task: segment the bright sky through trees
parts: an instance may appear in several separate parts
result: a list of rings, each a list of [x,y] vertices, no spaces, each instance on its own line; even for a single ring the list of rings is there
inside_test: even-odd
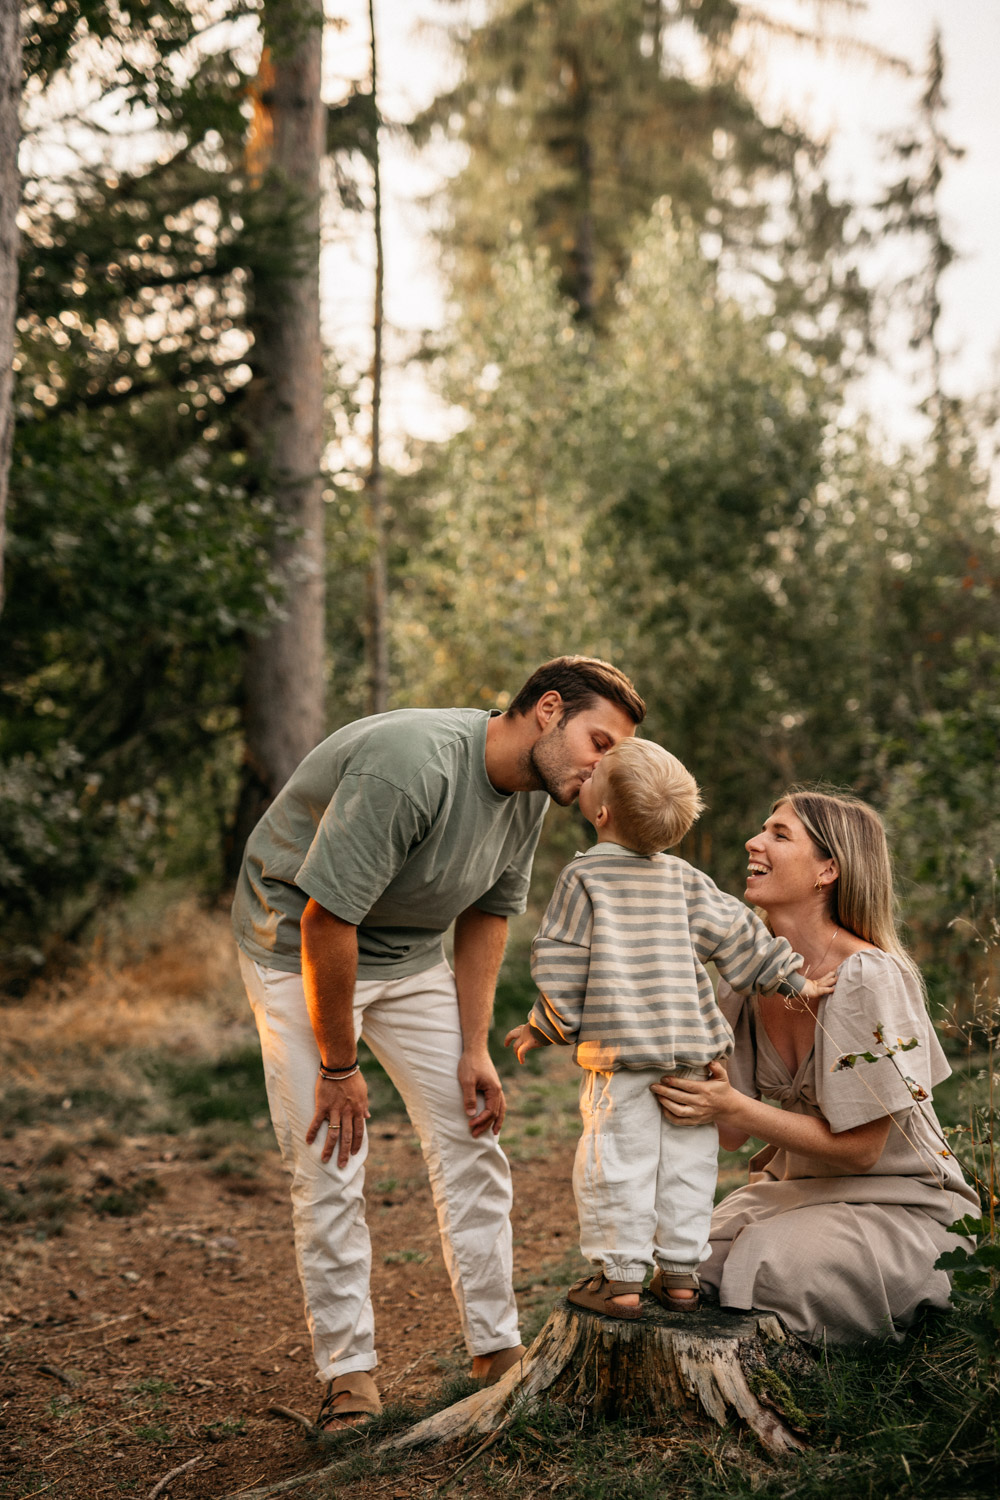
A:
[[[941,26],[946,60],[947,131],[951,140],[967,149],[965,159],[951,167],[940,198],[948,229],[963,258],[945,274],[941,334],[951,380],[958,394],[969,395],[987,386],[1000,341],[1000,198],[995,187],[995,141],[1000,138],[1000,92],[994,83],[1000,59],[1000,7],[995,0],[869,0],[866,13],[857,15],[829,6],[828,27],[850,32],[911,65],[914,76],[833,51],[820,56],[792,43],[757,42],[766,59],[765,99],[798,116],[831,141],[829,169],[836,187],[855,201],[871,201],[892,175],[884,138],[912,124],[934,25]],[[441,206],[426,201],[442,177],[461,163],[453,153],[418,160],[405,141],[389,138],[384,145],[387,274],[388,362],[385,423],[389,435],[440,436],[445,417],[418,373],[397,368],[415,346],[421,329],[441,327],[445,310],[430,231]],[[376,0],[383,113],[388,120],[406,120],[446,84],[451,65],[434,23],[474,18],[479,7],[432,0]],[[327,342],[362,373],[370,358],[370,294],[373,258],[369,226],[351,215],[335,227],[325,260]],[[327,12],[344,23],[327,50],[328,97],[334,98],[368,71],[366,0],[327,0]],[[886,432],[904,439],[915,434],[911,409],[918,396],[910,380],[902,330],[894,373],[871,381],[864,394]],[[797,0],[761,0],[758,9],[778,19],[811,25],[817,8]],[[896,268],[872,252],[872,275],[897,279]]]

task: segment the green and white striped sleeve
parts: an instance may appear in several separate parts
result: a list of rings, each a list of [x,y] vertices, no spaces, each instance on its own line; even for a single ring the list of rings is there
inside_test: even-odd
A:
[[[531,974],[541,993],[529,1016],[530,1024],[556,1046],[576,1043],[581,1027],[589,972],[593,916],[591,900],[576,867],[571,864],[561,874],[531,950]]]
[[[744,992],[753,991],[766,994],[776,991],[789,996],[798,995],[804,986],[804,977],[798,972],[803,961],[801,955],[794,952],[786,939],[772,936],[758,916],[747,908],[740,908],[724,938],[711,956],[719,972],[734,990]]]

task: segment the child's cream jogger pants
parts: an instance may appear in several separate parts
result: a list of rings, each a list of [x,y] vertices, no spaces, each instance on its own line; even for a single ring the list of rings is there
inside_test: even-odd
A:
[[[694,1271],[706,1256],[718,1167],[718,1131],[714,1124],[691,1127],[676,1126],[662,1113],[649,1086],[660,1080],[661,1070],[623,1070],[607,1073],[585,1070],[579,1099],[584,1130],[576,1154],[573,1180],[580,1225],[583,1258],[602,1268],[608,1280],[641,1281],[653,1263],[665,1271]],[[675,1072],[704,1077],[704,1069],[679,1069]]]

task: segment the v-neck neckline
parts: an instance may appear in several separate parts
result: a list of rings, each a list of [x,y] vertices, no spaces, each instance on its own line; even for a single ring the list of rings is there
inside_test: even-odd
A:
[[[754,1007],[757,1031],[761,1034],[772,1054],[792,1084],[797,1084],[806,1066],[814,1058],[816,1047],[815,1040],[795,1071],[793,1072],[773,1041],[767,1028],[766,1023],[755,1002]]]

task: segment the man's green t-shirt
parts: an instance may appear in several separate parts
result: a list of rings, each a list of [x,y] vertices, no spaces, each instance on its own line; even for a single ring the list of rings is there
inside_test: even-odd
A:
[[[301,971],[300,917],[309,897],[358,929],[359,978],[402,977],[432,966],[442,958],[442,936],[456,916],[470,906],[504,917],[525,911],[532,859],[549,799],[544,791],[503,795],[490,784],[484,764],[489,712],[478,710],[398,710],[358,721],[330,736],[304,759],[248,839],[233,907],[233,925],[237,943],[248,956],[266,967],[295,972]]]

